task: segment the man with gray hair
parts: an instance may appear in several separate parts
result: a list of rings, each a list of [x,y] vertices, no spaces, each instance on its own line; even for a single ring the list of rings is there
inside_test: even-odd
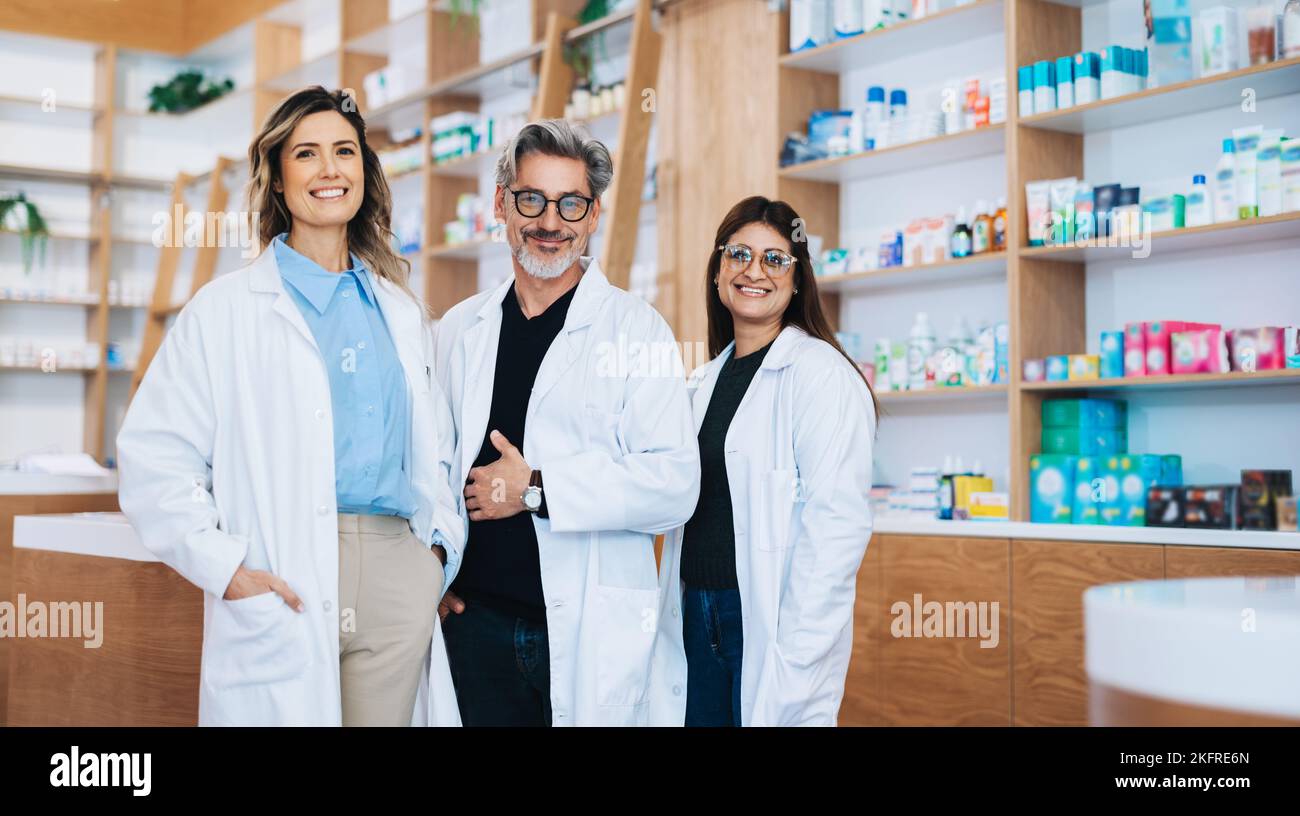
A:
[[[675,339],[662,317],[644,301],[609,284],[595,260],[583,255],[601,215],[600,197],[612,179],[612,162],[607,148],[568,120],[546,120],[529,124],[506,146],[496,167],[495,211],[512,251],[513,278],[450,309],[437,327],[435,371],[451,403],[469,530],[460,572],[439,610],[464,725],[634,725],[646,722],[649,660],[657,631],[658,586],[653,538],[690,518],[700,490],[698,448]],[[643,363],[667,349],[677,357],[677,372]]]

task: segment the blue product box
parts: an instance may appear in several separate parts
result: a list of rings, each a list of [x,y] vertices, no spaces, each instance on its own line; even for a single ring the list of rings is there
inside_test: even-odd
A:
[[[1100,524],[1100,500],[1103,496],[1104,482],[1101,478],[1100,462],[1097,458],[1088,456],[1079,456],[1076,461],[1072,510],[1072,524]]]
[[[1042,426],[1055,428],[1072,427],[1107,429],[1125,429],[1127,422],[1126,402],[1121,400],[1093,399],[1061,399],[1045,400],[1042,406]]]
[[[1100,478],[1102,482],[1098,506],[1099,523],[1118,527],[1124,523],[1124,510],[1121,486],[1125,477],[1133,468],[1132,458],[1125,456],[1109,456],[1103,460],[1100,470]]]
[[[1159,480],[1161,486],[1170,487],[1183,486],[1182,460],[1180,455],[1163,455],[1161,459],[1161,466]]]
[[[1068,359],[1068,355],[1053,355],[1046,358],[1046,381],[1063,381],[1068,380],[1068,372],[1069,368]]]
[[[825,149],[830,139],[837,136],[849,137],[852,120],[852,111],[838,110],[814,110],[809,119],[808,135],[809,143]]]
[[[1124,332],[1120,331],[1101,332],[1100,353],[1100,375],[1101,379],[1116,378],[1122,378],[1124,374]]]
[[[995,346],[995,370],[993,382],[998,383],[1010,382],[1009,369],[1009,324],[1005,322],[999,322],[994,326]]]
[[[1031,521],[1037,523],[1071,523],[1074,485],[1077,457],[1068,455],[1037,454],[1030,457]]]
[[[1121,520],[1116,523],[1126,526],[1145,526],[1146,507],[1148,492],[1151,487],[1159,485],[1163,463],[1163,457],[1151,453],[1120,458],[1130,460],[1129,467],[1122,468],[1120,479],[1121,500],[1123,511]]]

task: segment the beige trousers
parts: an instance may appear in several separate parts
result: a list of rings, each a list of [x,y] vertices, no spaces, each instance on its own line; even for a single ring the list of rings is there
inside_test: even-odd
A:
[[[343,726],[410,726],[420,678],[426,665],[445,573],[439,558],[410,531],[408,520],[394,516],[339,514],[340,673]]]

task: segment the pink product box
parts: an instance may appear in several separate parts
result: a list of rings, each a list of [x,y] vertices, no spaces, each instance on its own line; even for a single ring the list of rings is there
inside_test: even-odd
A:
[[[1228,343],[1231,354],[1232,369],[1238,371],[1274,370],[1286,368],[1286,329],[1282,327],[1262,327],[1251,329],[1236,329],[1228,332]]]
[[[1145,359],[1146,351],[1144,327],[1143,323],[1127,323],[1124,332],[1124,377],[1144,376],[1147,372]]]
[[[1220,328],[1202,328],[1172,332],[1171,337],[1171,373],[1176,374],[1221,373],[1229,371],[1227,348],[1225,334]]]
[[[1145,349],[1145,374],[1149,376],[1170,374],[1172,370],[1171,359],[1171,335],[1176,332],[1181,332],[1193,329],[1222,329],[1216,324],[1209,324],[1180,321],[1150,321],[1142,323]]]
[[[1045,380],[1045,363],[1044,359],[1038,358],[1028,359],[1023,361],[1023,380],[1026,382],[1040,382]]]

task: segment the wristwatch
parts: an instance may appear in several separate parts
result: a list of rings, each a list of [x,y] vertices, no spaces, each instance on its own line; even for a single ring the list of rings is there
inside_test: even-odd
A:
[[[534,469],[531,474],[529,485],[524,491],[521,497],[522,504],[527,511],[535,513],[541,509],[542,505],[542,480],[540,470]]]

